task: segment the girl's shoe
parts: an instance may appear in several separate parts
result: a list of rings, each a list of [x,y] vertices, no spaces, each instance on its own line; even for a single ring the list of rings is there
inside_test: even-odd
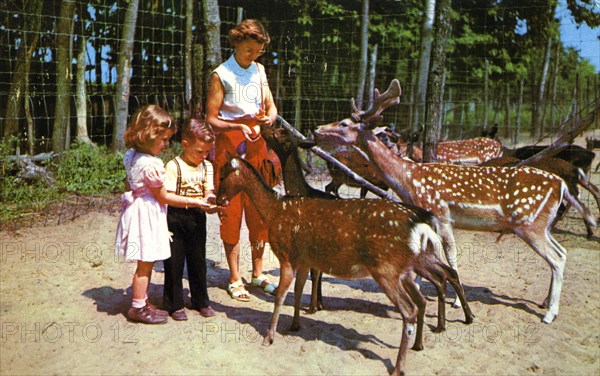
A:
[[[160,311],[153,309],[148,305],[141,308],[137,308],[131,307],[127,314],[128,319],[132,321],[137,322],[148,324],[165,324],[168,320],[168,316],[161,314]]]

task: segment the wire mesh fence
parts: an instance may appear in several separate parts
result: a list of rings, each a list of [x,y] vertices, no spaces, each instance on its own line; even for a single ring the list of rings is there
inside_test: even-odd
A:
[[[304,19],[284,2],[269,2],[278,9],[265,8],[266,1],[257,2],[263,6],[241,8],[231,5],[233,0],[220,7],[221,29],[221,56],[225,59],[233,52],[227,41],[227,32],[243,17],[261,18],[271,33],[272,42],[259,61],[265,65],[271,88],[281,115],[305,134],[316,126],[348,116],[350,112],[350,98],[356,95],[359,68],[360,25],[356,6],[343,4],[343,10],[332,15],[319,15]],[[510,64],[521,63],[530,71],[520,77],[509,67],[493,61],[490,50],[533,49],[541,53],[545,47],[542,41],[503,40],[498,35],[509,35],[512,30],[498,30],[498,21],[487,15],[474,31],[480,34],[495,33],[495,40],[485,39],[468,44],[461,42],[462,31],[454,27],[445,80],[442,138],[462,138],[476,134],[480,127],[498,123],[501,129],[500,135],[508,145],[526,139],[541,75],[541,61],[528,61],[532,55],[513,58]],[[31,13],[25,2],[12,2],[0,9],[0,120],[3,136],[14,135],[22,149],[26,148],[28,128],[33,130],[33,144],[35,152],[49,151],[57,96],[56,26],[61,16],[61,2],[43,2],[40,13]],[[89,2],[71,1],[75,6],[70,44],[72,84],[70,140],[76,139],[76,87],[77,52],[85,52],[86,127],[92,142],[109,146],[112,141],[117,63],[127,1],[97,0]],[[129,106],[130,114],[145,103],[156,103],[166,108],[180,121],[189,116],[185,90],[185,47],[186,1],[140,1],[131,74]],[[386,120],[398,128],[406,128],[416,121],[413,117],[415,82],[420,50],[420,10],[398,4],[384,12],[375,10],[371,16],[370,48],[377,46],[374,86],[384,90],[392,78],[399,78],[403,89],[400,105],[386,111]],[[550,66],[547,95],[551,102],[545,110],[546,133],[551,135],[564,120],[598,98],[598,76],[597,72],[565,72],[575,65],[567,59],[577,59],[578,55],[557,42],[561,50],[553,49],[557,63]],[[199,3],[195,1],[193,34],[195,42],[202,43],[205,23]],[[21,75],[21,56],[28,48],[33,48],[27,84],[15,85],[15,77]],[[590,41],[600,51],[597,35],[579,35],[580,46]],[[480,71],[486,59],[491,61],[489,77]],[[474,9],[454,9],[459,15]],[[13,115],[8,114],[11,103],[17,108]],[[16,118],[15,129],[11,130],[12,118]],[[531,12],[542,6],[534,3]],[[505,7],[502,12],[513,11]]]

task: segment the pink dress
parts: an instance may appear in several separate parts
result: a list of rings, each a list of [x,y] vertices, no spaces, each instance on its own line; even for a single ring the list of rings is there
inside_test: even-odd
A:
[[[163,186],[166,178],[164,163],[157,157],[130,149],[126,153],[124,157],[124,164],[131,191],[124,193],[121,198],[123,208],[117,230],[115,245],[116,256],[120,259],[148,261],[148,262],[166,259],[170,257],[170,236],[167,223],[167,205],[160,204],[149,189]]]

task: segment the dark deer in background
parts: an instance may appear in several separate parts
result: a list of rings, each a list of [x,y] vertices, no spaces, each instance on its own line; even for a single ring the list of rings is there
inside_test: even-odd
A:
[[[269,230],[269,242],[280,264],[280,281],[276,294],[274,312],[262,345],[269,345],[273,342],[280,312],[285,296],[296,273],[294,315],[291,330],[300,329],[299,312],[303,288],[311,267],[340,278],[351,279],[371,276],[398,309],[403,319],[401,340],[393,375],[400,375],[404,366],[408,344],[407,325],[416,323],[417,327],[414,349],[423,349],[422,334],[426,302],[414,281],[415,273],[425,278],[431,277],[438,291],[442,290],[446,280],[453,285],[465,309],[466,324],[472,322],[473,318],[456,272],[441,261],[433,247],[441,241],[433,228],[437,225],[435,217],[423,210],[387,200],[354,199],[332,200],[301,197],[279,200],[273,191],[262,180],[254,168],[241,159],[234,158],[224,166],[217,199],[218,205],[226,205],[231,198],[243,191],[250,197]]]
[[[576,145],[568,145],[552,157],[562,159],[583,170],[586,175],[590,172],[593,161],[595,157],[595,153],[593,151],[587,150],[580,146]],[[547,149],[548,145],[530,145],[512,149],[504,148],[504,156],[516,157],[521,160],[525,160]]]
[[[441,219],[440,233],[448,261],[453,268],[457,269],[457,251],[452,227],[468,230],[513,233],[522,239],[549,264],[552,274],[549,292],[542,306],[549,308],[543,319],[544,323],[551,323],[558,314],[567,251],[552,236],[550,230],[555,220],[559,206],[565,200],[582,213],[595,226],[595,220],[590,214],[586,214],[570,193],[565,182],[555,175],[530,167],[513,168],[509,167],[470,167],[450,164],[432,163],[418,163],[395,155],[373,135],[371,130],[382,118],[381,112],[388,107],[398,103],[401,92],[399,81],[393,80],[386,92],[380,95],[376,90],[374,104],[369,110],[353,113],[349,119],[321,126],[315,132],[316,140],[342,145],[355,145],[365,152],[380,172],[384,180],[399,196],[403,202],[414,204],[432,212]]]

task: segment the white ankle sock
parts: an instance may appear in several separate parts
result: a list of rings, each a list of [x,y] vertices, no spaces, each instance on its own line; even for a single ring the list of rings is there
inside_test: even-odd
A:
[[[141,308],[145,306],[146,304],[146,299],[132,299],[132,304],[131,304],[133,308]]]

